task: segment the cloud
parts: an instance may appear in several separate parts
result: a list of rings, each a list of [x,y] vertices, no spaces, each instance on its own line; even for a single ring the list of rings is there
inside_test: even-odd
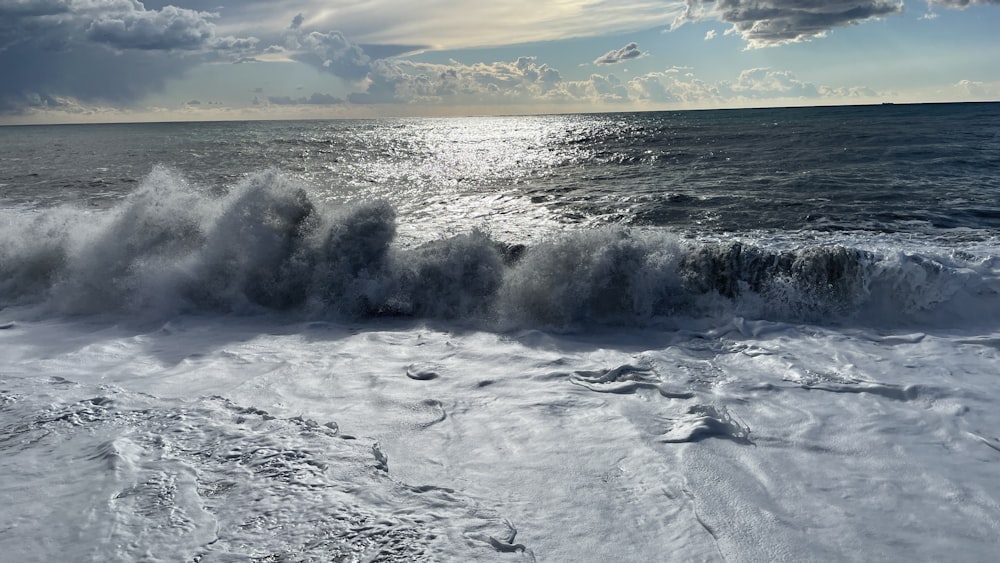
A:
[[[181,0],[0,0],[0,113],[62,108],[67,112],[106,105],[127,108],[196,65],[222,61],[299,61],[341,80],[343,85],[328,87],[344,99],[321,93],[269,98],[257,91],[259,105],[360,104],[590,104],[700,103],[732,99],[813,98],[872,94],[868,89],[815,85],[778,70],[751,69],[728,81],[702,82],[683,69],[670,69],[625,79],[599,72],[580,80],[564,80],[559,71],[530,56],[475,64],[431,64],[395,58],[421,48],[477,46],[604,34],[700,20],[719,20],[731,25],[726,33],[738,35],[754,48],[820,37],[829,30],[900,12],[903,0],[674,0],[570,0],[555,3],[515,0],[505,3],[417,3],[388,0],[333,4],[316,0],[294,0],[279,3],[268,0],[221,0],[212,4]],[[594,59],[593,64],[612,65],[647,55],[634,42]],[[958,9],[976,5],[999,4],[1000,0],[925,0],[928,6]],[[335,21],[345,26],[336,31],[327,26]],[[719,34],[711,29],[704,38],[711,40]]]
[[[755,68],[742,71],[736,81],[732,83],[724,83],[732,92],[743,97],[756,99],[763,98],[794,97],[814,98],[820,96],[820,90],[816,85],[797,79],[792,72],[784,71],[776,71],[769,68]]]
[[[652,72],[633,78],[628,84],[631,99],[639,103],[682,103],[696,105],[713,105],[723,101],[723,97],[718,86],[699,79],[687,68],[675,67],[660,71]]]
[[[52,107],[54,100],[63,100],[62,104],[127,105],[163,87],[166,80],[182,75],[185,70],[203,62],[238,58],[256,49],[258,41],[255,37],[220,36],[215,25],[217,14],[169,6],[148,10],[143,3],[131,0],[0,0],[0,78],[0,113],[16,113]]]
[[[446,65],[382,60],[374,61],[366,78],[365,91],[352,94],[347,99],[353,103],[365,104],[380,103],[436,103],[449,102],[472,103],[523,103],[560,97],[558,87],[562,80],[558,71],[544,64],[538,64],[533,57],[521,57],[513,61],[464,65],[454,62]]]
[[[35,49],[28,45],[16,45],[0,53],[0,113],[19,113],[36,108],[46,108],[46,104],[39,104],[36,100],[71,99],[76,103],[126,106],[148,94],[162,89],[166,80],[181,76],[191,63],[183,58],[156,57],[145,51],[128,51],[113,55],[105,48],[91,43],[82,43],[65,50]]]
[[[818,85],[799,79],[790,72],[763,68],[745,69],[735,80],[710,83],[699,80],[687,68],[674,68],[642,75],[625,82],[613,75],[593,74],[584,80],[564,80],[558,70],[538,61],[533,57],[520,57],[514,60],[466,65],[453,61],[448,64],[435,64],[393,59],[371,59],[361,46],[354,44],[339,32],[320,33],[312,32],[302,38],[299,45],[306,50],[296,55],[297,59],[340,77],[360,90],[348,94],[347,101],[356,104],[461,104],[468,105],[558,103],[635,104],[679,102],[692,103],[723,103],[730,100],[752,101],[770,99],[817,99],[827,97],[875,96],[872,90],[857,87],[837,88]],[[626,60],[641,52],[634,42],[609,53],[602,58],[615,59],[624,54]],[[280,98],[275,103],[305,103],[299,100]]]
[[[717,36],[717,34],[716,30],[712,29],[707,32],[704,38],[705,42],[713,39]]]
[[[155,50],[196,49],[206,46],[214,37],[214,26],[209,20],[217,16],[213,14],[167,6],[160,10],[145,10],[142,4],[132,5],[131,10],[102,14],[94,19],[86,29],[86,37],[93,41],[107,44],[118,49],[148,49]]]
[[[975,99],[988,100],[995,100],[1000,98],[1000,83],[987,83],[987,82],[964,79],[956,83],[954,87],[960,92]]]
[[[608,52],[594,60],[594,64],[603,65],[617,64],[625,61],[639,58],[645,55],[639,48],[636,42],[630,42],[622,48]]]
[[[984,5],[1000,5],[1000,0],[928,0],[928,4],[950,8],[963,9],[971,6]]]
[[[64,0],[7,0],[0,4],[0,15],[7,17],[14,17],[37,16],[55,15],[69,11],[68,3]]]
[[[723,99],[748,101],[761,100],[786,99],[818,100],[824,98],[835,98],[844,99],[875,97],[879,94],[870,88],[858,86],[844,87],[834,87],[816,84],[798,79],[792,72],[767,68],[753,68],[742,71],[735,81],[721,81],[716,86],[717,95]]]
[[[587,80],[567,82],[560,84],[559,92],[563,93],[562,101],[581,102],[604,104],[621,104],[633,101],[627,84],[622,83],[616,76],[611,74],[607,75],[593,74]]]
[[[301,37],[299,47],[303,51],[292,58],[306,63],[345,79],[353,81],[361,80],[367,76],[372,67],[372,60],[359,45],[352,43],[339,31],[332,31],[327,33],[311,32]]]
[[[689,69],[674,67],[664,71],[648,73],[632,79],[628,84],[630,99],[635,102],[661,103],[676,102],[700,106],[741,104],[746,105],[755,105],[767,100],[790,102],[796,100],[817,103],[825,99],[832,100],[873,98],[879,95],[868,87],[833,87],[811,83],[798,78],[791,72],[766,68],[756,68],[743,70],[734,81],[707,82],[697,78]]]
[[[231,52],[235,54],[246,52],[257,52],[260,41],[257,37],[239,37],[227,36],[214,38],[208,46],[217,51],[222,52]],[[254,58],[252,57],[241,57],[244,58]]]
[[[307,98],[303,97],[297,98],[293,98],[286,96],[275,96],[267,98],[268,102],[275,105],[332,105],[345,103],[343,99],[335,97],[331,95],[322,93],[314,93]]]
[[[545,97],[561,79],[558,71],[544,64],[537,64],[533,57],[522,57],[510,62],[481,63],[472,65],[420,63],[406,60],[371,58],[362,47],[350,41],[339,30],[326,33],[312,32],[302,35],[297,42],[300,49],[292,58],[334,75],[362,89],[349,95],[347,100],[355,104],[417,103],[436,103],[446,100],[457,100],[469,103],[505,102],[509,103]]]
[[[315,29],[340,29],[360,43],[385,44],[416,44],[429,45],[436,49],[459,49],[608,35],[668,25],[681,9],[677,0],[665,3],[661,0],[562,0],[558,2],[539,2],[535,0],[506,0],[502,2],[415,2],[403,0],[373,0],[351,3],[350,7],[332,8],[329,2],[312,1],[314,11],[304,11],[307,17],[303,26]]]
[[[729,32],[737,34],[745,40],[750,48],[772,46],[824,36],[830,29],[857,24],[864,21],[902,13],[903,7],[902,0],[827,0],[823,1],[803,0],[686,0],[686,10],[673,24],[674,29],[686,22],[713,19],[733,24]]]
[[[653,72],[632,79],[628,85],[634,99],[645,102],[675,102],[681,100],[680,96],[669,88],[667,82],[663,79],[667,77],[667,73],[661,72]]]
[[[69,3],[63,0],[6,0],[0,4],[0,16],[7,18],[16,18],[48,16],[65,13],[69,11]]]

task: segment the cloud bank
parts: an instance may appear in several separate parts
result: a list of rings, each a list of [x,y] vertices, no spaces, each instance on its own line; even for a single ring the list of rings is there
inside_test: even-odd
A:
[[[672,68],[623,80],[612,74],[593,74],[585,80],[565,80],[559,71],[531,57],[520,57],[514,60],[488,63],[464,64],[453,61],[448,64],[421,63],[403,59],[375,59],[367,55],[362,47],[349,41],[341,32],[319,33],[314,32],[303,35],[297,46],[303,50],[295,58],[342,79],[355,87],[355,91],[347,96],[347,101],[354,104],[453,104],[476,105],[563,104],[651,104],[674,103],[708,104],[775,99],[820,100],[824,98],[876,96],[875,92],[865,88],[833,88],[802,81],[789,72],[762,68],[745,70],[735,80],[709,83],[698,80],[688,69]],[[634,59],[642,54],[635,42],[598,58],[606,64]]]
[[[267,98],[268,102],[275,105],[335,105],[344,103],[343,99],[327,94],[317,92],[308,97],[293,98],[288,96],[271,96]]]

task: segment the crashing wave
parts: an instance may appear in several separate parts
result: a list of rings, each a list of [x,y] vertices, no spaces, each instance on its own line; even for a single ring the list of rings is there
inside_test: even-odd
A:
[[[582,323],[649,324],[665,319],[728,316],[796,322],[860,322],[889,325],[928,322],[965,323],[987,321],[1000,312],[1000,284],[995,273],[995,260],[870,251],[842,246],[808,246],[782,252],[740,242],[704,242],[684,240],[668,232],[605,228],[564,233],[528,247],[506,244],[479,230],[409,248],[394,244],[397,214],[388,202],[364,201],[332,208],[317,202],[294,180],[275,171],[255,173],[222,197],[205,194],[164,168],[157,168],[120,205],[102,213],[65,207],[12,216],[0,234],[0,306],[40,305],[57,314],[119,313],[161,315],[196,312],[244,313],[270,310],[297,311],[310,316],[359,318],[385,315],[469,320],[497,326],[568,326]]]

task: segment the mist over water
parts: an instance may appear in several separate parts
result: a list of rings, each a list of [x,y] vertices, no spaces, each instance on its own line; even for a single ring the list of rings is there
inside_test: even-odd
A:
[[[212,123],[0,128],[0,497],[0,548],[24,560],[156,560],[433,561],[640,560],[776,561],[986,559],[996,552],[999,401],[995,369],[1000,361],[1000,114],[997,103],[628,114],[324,122]]]

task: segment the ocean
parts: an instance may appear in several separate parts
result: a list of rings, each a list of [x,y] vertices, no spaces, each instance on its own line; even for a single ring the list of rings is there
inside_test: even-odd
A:
[[[0,127],[0,550],[9,561],[829,561],[992,560],[1000,545],[1000,103],[977,103],[463,118],[26,126]]]

